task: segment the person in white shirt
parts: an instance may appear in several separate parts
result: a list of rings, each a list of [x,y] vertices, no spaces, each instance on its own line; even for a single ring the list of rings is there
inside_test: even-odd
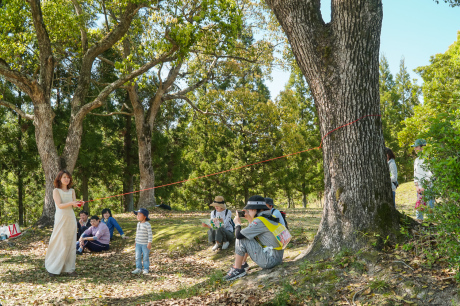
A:
[[[208,241],[214,244],[212,250],[216,252],[219,248],[226,250],[229,246],[230,242],[234,240],[234,228],[232,224],[232,215],[231,211],[227,209],[223,196],[216,196],[214,202],[209,205],[216,208],[211,212],[210,216],[216,228],[212,228],[209,224],[202,223],[202,226],[209,228],[208,233]]]
[[[424,159],[420,157],[416,157],[414,164],[414,182],[417,192],[417,199],[422,201],[424,192],[426,187],[430,189],[432,182],[432,172],[428,169],[424,163]],[[426,146],[426,141],[422,139],[417,139],[412,147],[414,147],[414,151],[419,155],[423,151],[423,147]],[[423,221],[423,212],[420,210],[416,210],[416,219],[419,221]],[[435,208],[434,207],[434,199],[428,199],[426,201],[431,209]]]
[[[393,202],[394,207],[396,207],[395,202],[395,193],[398,186],[399,185],[397,179],[398,179],[398,175],[397,168],[395,161],[395,156],[391,149],[390,148],[386,148],[386,152],[387,162],[389,167],[391,183],[392,188]]]

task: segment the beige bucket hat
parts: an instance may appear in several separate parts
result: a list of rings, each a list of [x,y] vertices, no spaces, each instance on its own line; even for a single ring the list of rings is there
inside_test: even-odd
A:
[[[226,209],[226,205],[223,197],[221,196],[216,196],[213,203],[209,204],[211,205],[209,206],[220,207],[224,209]]]

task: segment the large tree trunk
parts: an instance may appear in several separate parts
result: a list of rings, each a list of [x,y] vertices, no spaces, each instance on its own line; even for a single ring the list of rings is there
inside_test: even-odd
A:
[[[60,160],[54,143],[52,125],[54,114],[49,103],[43,103],[35,105],[34,112],[35,115],[34,120],[36,141],[39,154],[41,159],[42,165],[45,175],[45,196],[42,214],[37,224],[44,225],[52,224],[54,220],[55,206],[53,198],[54,180],[60,169]]]
[[[89,205],[89,201],[88,203],[89,197],[89,179],[88,177],[84,172],[81,179],[81,188],[82,200],[86,202],[85,203],[82,209],[89,213],[89,215],[91,215]]]
[[[321,134],[324,138],[323,147],[323,156],[325,191],[325,200],[322,219],[315,240],[300,257],[307,255],[314,257],[327,257],[345,249],[356,250],[368,244],[365,235],[385,237],[397,233],[399,220],[397,212],[392,206],[392,198],[388,167],[385,160],[381,120],[378,116],[366,117],[355,123],[327,135],[331,131],[364,116],[380,114],[379,105],[379,89],[378,78],[380,33],[383,13],[381,0],[332,0],[332,18],[329,24],[324,23],[321,16],[319,0],[267,0],[287,35],[298,64],[302,71],[312,91],[319,116]]]
[[[133,174],[131,170],[133,165],[132,150],[133,145],[132,144],[132,129],[131,116],[126,116],[126,131],[124,137],[124,153],[125,165],[123,183],[124,203],[124,211],[127,212],[134,210],[134,197],[133,193],[134,187],[133,178]]]
[[[150,117],[145,115],[143,106],[138,100],[137,90],[136,90],[135,86],[131,86],[128,90],[129,95],[133,108],[136,125],[136,132],[138,140],[139,163],[140,181],[140,190],[141,190],[138,204],[138,208],[142,207],[147,208],[156,205],[154,194],[154,189],[153,189],[155,181],[152,163],[151,160],[151,138],[153,127],[146,118]]]

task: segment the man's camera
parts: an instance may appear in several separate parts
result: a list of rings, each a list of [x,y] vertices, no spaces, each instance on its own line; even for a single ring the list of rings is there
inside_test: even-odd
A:
[[[241,218],[245,216],[245,211],[238,211],[238,216]]]

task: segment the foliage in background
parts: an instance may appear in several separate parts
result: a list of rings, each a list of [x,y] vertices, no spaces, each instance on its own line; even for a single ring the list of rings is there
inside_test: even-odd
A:
[[[398,132],[402,129],[404,120],[413,116],[415,107],[420,104],[419,99],[421,91],[420,87],[416,85],[416,80],[411,81],[403,58],[400,63],[399,71],[394,78],[389,69],[389,64],[385,56],[382,56],[380,62],[380,77],[379,81],[380,87],[380,101],[382,118],[383,132],[386,146],[392,149],[396,157],[396,162],[398,169],[398,182],[405,182],[412,179],[413,175],[413,166],[412,149],[408,144],[399,144]]]
[[[429,220],[434,221],[438,235],[437,248],[427,255],[433,258],[445,257],[457,271],[460,266],[460,166],[460,31],[457,40],[444,54],[438,54],[432,57],[429,65],[417,69],[424,81],[423,89],[424,99],[424,105],[416,108],[415,116],[405,121],[405,128],[398,134],[409,143],[418,138],[423,138],[427,140],[428,145],[424,150],[424,154],[428,167],[432,171],[434,179],[432,188],[429,188],[426,196],[436,198],[437,202],[434,210],[429,216]]]

